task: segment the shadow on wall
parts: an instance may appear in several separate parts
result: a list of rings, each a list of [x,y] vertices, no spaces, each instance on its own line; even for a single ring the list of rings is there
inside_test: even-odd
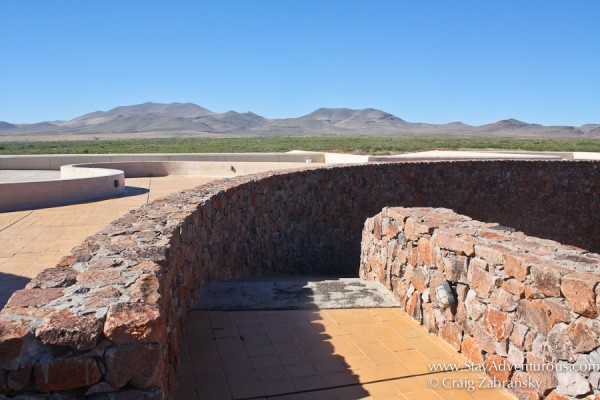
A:
[[[21,276],[0,272],[0,310],[4,307],[14,292],[24,288],[30,280],[30,278],[26,278]]]

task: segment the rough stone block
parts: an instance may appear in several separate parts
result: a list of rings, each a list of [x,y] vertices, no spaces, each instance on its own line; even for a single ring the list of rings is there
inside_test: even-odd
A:
[[[442,325],[439,330],[439,336],[443,339],[458,351],[460,351],[462,339],[462,335],[463,331],[459,324],[450,322]]]
[[[467,283],[467,257],[463,256],[449,255],[443,258],[444,272],[446,279],[450,282],[454,282]]]
[[[85,387],[96,383],[101,379],[102,375],[97,363],[93,358],[80,356],[74,357],[61,357],[48,360],[43,359],[35,364],[34,372],[36,389],[43,392],[63,391],[73,389]]]
[[[483,325],[486,331],[491,335],[498,341],[501,341],[505,339],[509,338],[513,328],[513,323],[508,313],[488,308],[484,314]]]
[[[513,372],[512,368],[512,364],[505,358],[498,355],[490,355],[486,360],[484,364],[485,366],[486,372],[496,379],[504,383],[508,383],[509,382]]]
[[[461,351],[467,358],[475,363],[479,364],[483,364],[482,350],[477,344],[476,340],[472,336],[465,335],[462,344]]]
[[[166,329],[164,321],[157,306],[140,303],[122,303],[110,307],[107,314],[104,326],[104,335],[115,344],[135,343],[165,343],[166,337]]]
[[[62,296],[64,292],[62,288],[36,288],[32,289],[24,289],[15,291],[5,306],[6,308],[17,307],[42,306]]]
[[[43,344],[65,346],[69,346],[76,350],[81,351],[88,350],[94,348],[102,329],[102,322],[92,315],[85,316],[73,316],[57,319],[47,319],[44,324],[36,330],[35,335]]]
[[[139,388],[147,388],[153,386],[163,388],[164,368],[161,347],[157,344],[134,344],[114,347],[109,348],[105,354],[105,361],[107,370],[106,375],[106,381],[115,388],[120,388],[128,384],[132,385]]]
[[[598,283],[600,277],[596,274],[584,273],[572,273],[562,277],[561,290],[562,292],[569,303],[573,311],[586,317],[595,318],[599,315],[596,306],[595,288]]]

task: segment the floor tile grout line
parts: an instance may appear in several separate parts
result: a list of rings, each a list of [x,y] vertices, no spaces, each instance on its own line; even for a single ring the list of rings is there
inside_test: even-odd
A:
[[[271,395],[265,395],[252,397],[236,398],[233,400],[252,400],[267,399],[293,395],[317,392],[342,388],[361,386],[372,384],[388,382],[410,378],[414,378],[449,373],[463,371],[467,371],[470,369],[466,368],[461,368],[451,371],[436,371],[424,373],[377,380],[366,382],[358,382],[349,384],[332,386],[321,388],[310,389],[293,392],[288,392]]]
[[[31,211],[22,217],[10,224],[4,228],[0,229],[0,232],[2,232],[16,224],[24,219],[33,213],[36,210],[31,210]]]

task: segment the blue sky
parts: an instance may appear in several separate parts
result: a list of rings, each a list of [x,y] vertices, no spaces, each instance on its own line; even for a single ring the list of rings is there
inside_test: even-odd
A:
[[[92,111],[145,102],[192,102],[215,111],[252,111],[269,118],[297,117],[320,107],[378,108],[409,121],[441,123],[456,121],[479,125],[510,117],[543,124],[578,125],[600,121],[600,1],[507,1],[423,1],[280,0],[266,1],[122,1],[0,0],[0,120],[19,123],[71,118]]]

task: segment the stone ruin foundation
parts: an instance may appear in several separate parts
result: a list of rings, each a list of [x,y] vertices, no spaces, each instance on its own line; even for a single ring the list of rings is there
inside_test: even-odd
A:
[[[365,221],[387,206],[422,207],[445,207],[477,219],[496,222],[547,240],[529,239],[567,258],[554,267],[540,271],[519,256],[496,248],[489,242],[471,244],[462,237],[444,239],[445,247],[439,245],[440,235],[415,223],[417,237],[412,235],[410,256],[416,271],[409,279],[395,267],[384,272],[363,253],[361,270],[364,275],[384,280],[404,300],[408,311],[457,347],[483,358],[500,357],[515,362],[522,357],[556,358],[567,363],[577,363],[585,354],[590,360],[596,341],[596,314],[594,270],[569,269],[571,264],[596,257],[554,241],[594,251],[600,250],[597,233],[600,229],[600,164],[592,161],[464,161],[456,162],[415,162],[317,168],[291,172],[280,171],[220,180],[152,202],[121,217],[71,251],[57,265],[42,272],[22,290],[15,292],[0,314],[0,398],[59,399],[171,399],[185,318],[205,281],[277,274],[355,274],[361,264],[361,234]],[[460,292],[470,326],[462,327],[457,316],[438,310],[428,288],[441,275],[450,274]],[[590,374],[567,386],[569,391],[591,390],[595,383]],[[506,231],[481,226],[490,236],[481,238],[505,246]],[[398,231],[412,225],[410,218],[394,220]],[[547,386],[566,393],[550,375]],[[550,350],[549,339],[561,343]],[[428,234],[431,253],[425,250]],[[578,292],[577,301],[568,298]],[[516,298],[516,310],[509,302]],[[505,379],[519,379],[519,373]]]

